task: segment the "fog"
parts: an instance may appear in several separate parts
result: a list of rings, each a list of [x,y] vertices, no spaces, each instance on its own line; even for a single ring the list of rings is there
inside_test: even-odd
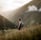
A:
[[[15,10],[21,7],[27,3],[28,3],[33,0],[27,0],[29,1],[25,0],[0,0],[0,15],[4,16],[6,19],[7,17],[7,19],[12,21],[12,17],[13,17],[16,11]]]
[[[20,7],[27,3],[29,3],[31,0],[26,1],[28,0],[0,0],[0,5],[1,11],[6,12],[6,11],[15,10],[15,9]]]
[[[28,6],[28,11],[37,11],[38,10],[36,6],[34,5],[30,6]]]

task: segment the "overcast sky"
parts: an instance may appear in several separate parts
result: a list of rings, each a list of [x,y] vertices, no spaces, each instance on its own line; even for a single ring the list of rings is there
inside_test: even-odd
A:
[[[0,0],[0,10],[3,11],[13,10],[20,7],[25,4],[31,1],[32,0]]]

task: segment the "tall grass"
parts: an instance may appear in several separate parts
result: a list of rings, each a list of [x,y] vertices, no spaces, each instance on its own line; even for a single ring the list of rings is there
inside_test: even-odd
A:
[[[41,25],[35,25],[37,26],[33,26],[22,28],[21,30],[15,29],[11,29],[13,30],[9,29],[11,30],[5,30],[5,33],[4,34],[0,32],[0,40],[41,40]]]

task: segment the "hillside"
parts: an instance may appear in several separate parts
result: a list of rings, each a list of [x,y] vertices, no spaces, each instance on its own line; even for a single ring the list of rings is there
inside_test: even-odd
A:
[[[4,17],[0,15],[0,30],[4,28],[5,29],[10,29],[15,28],[15,24],[14,24]]]
[[[41,22],[41,12],[35,11],[31,12],[29,12],[20,14],[20,13],[15,15],[15,22],[17,22],[18,18],[21,17],[24,23],[24,25],[29,25],[36,24],[40,24]]]
[[[39,9],[41,7],[41,0],[33,0],[33,1],[31,1],[30,3],[26,4],[21,7],[20,8],[15,10],[15,12],[12,11],[12,14],[10,15],[11,16],[10,19],[13,23],[17,23],[17,21],[19,17],[22,17],[23,20],[24,22],[26,21],[27,22],[26,20],[24,21],[24,19],[27,19],[27,17],[26,16],[28,16],[28,12],[27,13],[24,12],[27,10],[27,8],[29,5],[36,5],[38,8]],[[30,13],[35,14],[38,13],[37,15],[39,14],[39,15],[41,15],[41,13],[39,14],[38,10],[37,12],[29,12],[29,15],[30,15]],[[24,14],[27,14],[27,15],[24,16]],[[15,14],[14,13],[15,13]],[[14,14],[14,15],[13,15]],[[41,16],[40,16],[41,17]],[[37,17],[38,18],[38,17]],[[40,18],[41,19],[41,18]],[[29,20],[29,19],[28,20]]]
[[[41,0],[33,0],[31,4],[34,5],[36,5],[39,9],[41,6]]]
[[[8,15],[8,20],[10,20],[13,24],[17,24],[18,18],[21,17],[25,25],[36,24],[40,24],[41,23],[40,19],[41,21],[41,12],[36,11],[30,12],[24,12],[26,11],[28,6],[31,5],[36,5],[39,9],[41,6],[41,0],[34,0],[29,3],[24,5],[18,9],[17,8],[14,12],[14,10],[6,12],[4,13],[9,13],[11,15]],[[7,24],[5,26],[8,24],[10,25],[11,24],[6,21]],[[2,21],[1,19],[0,23]],[[3,26],[3,21],[2,24]],[[6,15],[6,17],[7,17],[7,16]],[[0,18],[1,18],[1,17],[0,16]],[[33,22],[35,23],[32,23]]]
[[[41,12],[38,11],[27,11],[27,12],[24,11],[29,10],[27,8],[29,5],[36,5],[38,7],[38,10],[41,7],[41,0],[33,0],[33,1],[31,1],[31,2],[22,6],[21,8],[17,9],[15,11],[13,10],[13,11],[9,11],[4,13],[10,13],[10,15],[7,17],[6,15],[5,16],[0,15],[0,40],[41,40]],[[15,29],[17,26],[16,25],[18,24],[18,18],[21,17],[23,22],[24,22],[24,27],[23,28],[21,28],[21,30]],[[3,31],[1,31],[1,29],[3,29],[4,28],[4,32]],[[5,29],[8,29],[8,30],[5,30]],[[6,16],[6,17],[5,16]],[[7,17],[7,18],[6,17]]]

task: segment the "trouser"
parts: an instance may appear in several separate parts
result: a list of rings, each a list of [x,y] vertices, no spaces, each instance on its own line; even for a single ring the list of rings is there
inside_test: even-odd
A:
[[[21,23],[18,29],[20,30],[22,26],[22,25]]]

